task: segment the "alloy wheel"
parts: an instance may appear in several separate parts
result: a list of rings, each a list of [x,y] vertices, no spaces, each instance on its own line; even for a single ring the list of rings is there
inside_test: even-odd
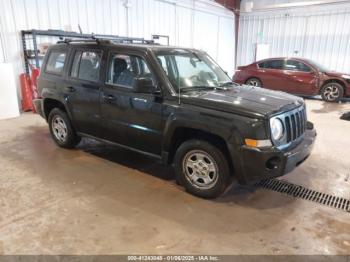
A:
[[[339,91],[339,87],[335,85],[331,85],[327,86],[324,90],[324,94],[323,92],[325,98],[329,101],[334,101],[339,98],[340,93]]]
[[[256,87],[259,87],[259,82],[256,80],[249,80],[248,85]]]

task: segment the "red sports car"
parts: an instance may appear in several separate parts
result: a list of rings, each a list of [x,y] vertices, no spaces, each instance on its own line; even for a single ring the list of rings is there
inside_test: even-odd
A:
[[[233,77],[233,81],[240,84],[244,84],[266,88],[274,90],[279,90],[298,95],[303,95],[308,96],[320,94],[325,101],[333,102],[338,101],[344,97],[350,97],[350,74],[345,74],[331,71],[311,60],[298,58],[271,58],[256,62],[246,66],[242,66],[238,67]]]

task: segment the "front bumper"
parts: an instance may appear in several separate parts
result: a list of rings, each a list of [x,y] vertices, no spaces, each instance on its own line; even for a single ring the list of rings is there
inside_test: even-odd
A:
[[[252,148],[245,146],[241,147],[240,152],[239,170],[235,170],[240,173],[238,177],[239,181],[244,184],[256,182],[260,180],[265,179],[282,176],[292,171],[305,160],[310,154],[313,148],[316,137],[316,130],[314,128],[306,130],[303,136],[297,145],[292,145],[285,149],[272,148],[264,150],[260,149]]]

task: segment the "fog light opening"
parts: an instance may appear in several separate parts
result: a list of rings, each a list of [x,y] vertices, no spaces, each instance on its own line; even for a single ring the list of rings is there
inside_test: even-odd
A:
[[[266,165],[265,163],[267,169],[269,170],[273,170],[278,169],[279,165],[281,161],[282,160],[278,157],[273,157],[266,161]]]

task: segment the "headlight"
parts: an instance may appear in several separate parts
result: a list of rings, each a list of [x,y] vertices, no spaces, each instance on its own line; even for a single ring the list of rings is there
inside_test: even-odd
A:
[[[278,140],[282,138],[284,134],[284,127],[282,121],[278,118],[274,118],[270,119],[270,124],[271,132],[273,140],[277,141]]]
[[[350,75],[342,75],[342,78],[346,79],[350,79]]]

